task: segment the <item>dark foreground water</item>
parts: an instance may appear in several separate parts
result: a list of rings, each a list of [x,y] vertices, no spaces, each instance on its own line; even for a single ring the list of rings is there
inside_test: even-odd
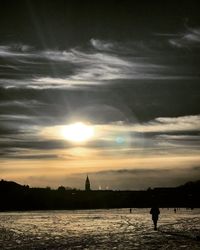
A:
[[[38,249],[42,250],[49,249],[55,250],[64,249],[93,249],[97,250],[126,249],[153,249],[157,250],[164,249],[184,249],[195,250],[200,249],[200,209],[189,210],[181,209],[175,214],[172,209],[161,209],[161,214],[158,227],[158,231],[153,231],[152,222],[149,213],[149,209],[133,209],[132,214],[130,214],[128,209],[111,210],[63,211],[49,211],[0,213],[0,249],[11,249],[26,250]]]

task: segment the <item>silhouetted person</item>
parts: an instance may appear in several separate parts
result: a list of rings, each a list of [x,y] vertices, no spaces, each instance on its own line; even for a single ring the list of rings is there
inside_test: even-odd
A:
[[[154,225],[154,230],[157,230],[157,223],[160,212],[159,208],[157,206],[153,206],[150,211],[151,216],[152,214],[152,218]]]
[[[132,213],[132,208],[130,208],[130,213]]]
[[[174,212],[175,214],[177,210],[175,209],[177,208],[174,208]]]

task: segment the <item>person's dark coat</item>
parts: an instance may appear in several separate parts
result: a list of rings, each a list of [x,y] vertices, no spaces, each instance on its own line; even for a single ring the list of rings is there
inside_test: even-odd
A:
[[[160,211],[158,207],[152,207],[150,211],[150,214],[152,214],[152,219],[153,221],[157,221],[158,219],[158,217],[160,213]]]

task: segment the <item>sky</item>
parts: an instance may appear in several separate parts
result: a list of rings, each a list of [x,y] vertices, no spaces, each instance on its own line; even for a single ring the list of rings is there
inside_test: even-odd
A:
[[[61,185],[83,189],[86,176],[90,175],[91,189],[135,190],[161,186],[165,187],[181,185],[188,181],[200,180],[200,72],[200,21],[198,1],[170,1],[159,3],[155,1],[103,1],[68,1],[60,0],[56,1],[2,0],[0,11],[0,178],[36,187],[49,187],[56,188]]]

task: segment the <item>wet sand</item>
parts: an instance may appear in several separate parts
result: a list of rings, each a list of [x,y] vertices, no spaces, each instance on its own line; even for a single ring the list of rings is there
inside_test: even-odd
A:
[[[9,249],[28,250],[37,249],[41,250],[50,249],[54,249],[58,250],[63,249],[93,249],[97,250],[112,249],[145,249],[168,249],[172,250],[177,249],[186,249],[195,250],[200,249],[200,209],[189,210],[181,209],[174,213],[173,209],[161,209],[160,219],[158,225],[158,230],[154,232],[149,209],[133,209],[131,215],[128,209],[113,209],[111,210],[63,211],[52,211],[22,212],[0,213],[0,249]]]

